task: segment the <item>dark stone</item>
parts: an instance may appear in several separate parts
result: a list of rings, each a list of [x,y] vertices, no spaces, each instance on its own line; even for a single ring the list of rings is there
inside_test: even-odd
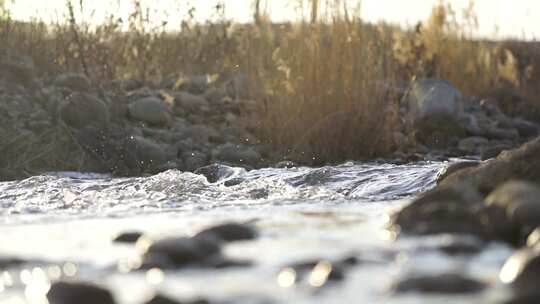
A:
[[[235,186],[240,184],[244,182],[246,180],[242,178],[231,178],[233,179],[226,180],[223,184],[224,186],[229,187]]]
[[[86,283],[74,282],[55,282],[51,287],[47,294],[47,298],[50,304],[114,304],[115,302],[111,292],[103,288]]]
[[[120,234],[115,237],[113,241],[119,243],[136,243],[143,234],[139,232],[134,232],[125,232]]]
[[[206,166],[197,169],[193,173],[205,176],[208,182],[211,183],[215,183],[224,178],[231,176],[234,172],[232,168],[224,165],[218,164],[214,164]]]
[[[225,224],[219,225],[205,229],[196,234],[193,238],[207,237],[209,236],[217,238],[223,241],[228,242],[248,240],[254,240],[257,236],[257,232],[252,226],[243,224],[233,223],[227,223]]]
[[[175,238],[170,238],[156,241],[149,246],[144,255],[143,264],[143,268],[156,267],[163,268],[167,268],[171,266],[180,267],[190,265],[208,266],[216,256],[220,256],[221,252],[220,241],[219,239],[206,236],[207,237],[187,238],[183,237]]]
[[[470,279],[458,274],[444,274],[440,275],[430,275],[407,278],[397,283],[394,290],[401,293],[406,292],[413,292],[413,291],[425,293],[457,294],[475,293],[481,291],[485,288],[485,284],[476,280]]]

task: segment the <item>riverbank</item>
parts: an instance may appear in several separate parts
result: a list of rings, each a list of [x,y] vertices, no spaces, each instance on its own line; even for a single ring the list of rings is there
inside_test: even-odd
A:
[[[454,157],[490,158],[507,149],[516,147],[537,135],[540,116],[537,103],[540,55],[538,43],[475,41],[466,34],[472,30],[451,20],[456,13],[448,6],[436,6],[429,20],[413,29],[403,29],[385,24],[373,25],[339,12],[332,21],[320,19],[295,23],[273,24],[266,20],[262,11],[254,24],[235,24],[225,21],[203,25],[185,23],[177,34],[150,27],[139,9],[128,21],[111,18],[107,24],[92,28],[72,15],[65,22],[49,25],[38,22],[20,23],[3,16],[0,21],[0,35],[4,44],[1,51],[2,111],[5,115],[0,136],[3,157],[0,161],[3,179],[27,177],[45,171],[78,170],[130,175],[151,174],[170,168],[189,170],[216,162],[222,162],[250,167],[268,166],[284,161],[316,166],[352,160],[382,160],[399,163],[424,159],[439,160]]]

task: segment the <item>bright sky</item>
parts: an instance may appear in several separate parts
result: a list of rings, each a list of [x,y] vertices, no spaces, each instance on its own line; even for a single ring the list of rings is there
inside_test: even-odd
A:
[[[508,37],[532,39],[540,38],[540,0],[475,0],[475,10],[479,19],[479,35],[493,37]],[[403,24],[413,24],[421,20],[425,20],[430,14],[430,8],[440,0],[361,0],[362,17],[371,21],[383,20]],[[153,16],[160,16],[177,22],[170,22],[179,25],[181,20],[187,16],[188,7],[195,6],[195,16],[198,21],[212,18],[213,8],[219,1],[213,0],[141,0],[147,3],[151,9],[159,12]],[[36,15],[45,20],[55,20],[57,16],[65,14],[65,0],[6,0],[14,16],[20,19],[27,19]],[[125,17],[130,8],[131,0],[83,0],[87,20],[102,20],[107,12],[113,12]],[[271,18],[275,21],[291,19],[296,15],[299,0],[262,0],[263,4],[270,12]],[[225,17],[242,22],[250,21],[252,11],[252,0],[223,0],[225,4]],[[451,0],[450,2],[454,8],[461,10],[469,5],[470,0]],[[347,0],[351,3],[358,3],[358,0]],[[80,0],[72,0],[77,6]],[[89,17],[90,12],[94,12],[93,18]]]

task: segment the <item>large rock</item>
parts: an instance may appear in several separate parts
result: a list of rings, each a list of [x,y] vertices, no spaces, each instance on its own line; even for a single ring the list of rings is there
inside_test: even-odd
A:
[[[447,81],[439,80],[425,79],[414,83],[407,93],[405,98],[405,102],[408,108],[407,119],[409,129],[415,131],[415,134],[420,141],[428,143],[433,143],[434,141],[443,140],[445,136],[463,135],[464,130],[459,124],[459,119],[463,112],[463,103],[461,93]],[[439,133],[436,138],[431,138],[435,133]]]
[[[465,185],[461,185],[453,187],[439,187],[425,193],[411,203],[395,215],[394,222],[394,227],[398,230],[406,233],[419,234],[423,235],[428,234],[448,233],[471,234],[483,237],[487,235],[486,228],[481,219],[482,209],[482,197],[472,188]]]
[[[109,113],[106,104],[98,98],[86,93],[74,93],[67,97],[65,102],[60,109],[60,116],[62,120],[68,127],[81,128],[89,125],[103,127],[107,125],[109,121]]]
[[[440,185],[454,185],[464,183],[469,183],[484,194],[488,194],[504,183],[511,180],[522,180],[540,184],[540,137],[539,137],[514,150],[504,151],[495,158],[484,162],[478,166],[463,169],[452,174],[442,181]]]
[[[137,246],[144,252],[143,268],[163,267],[168,268],[181,267],[189,265],[197,265],[201,266],[212,265],[213,261],[221,257],[221,247],[220,240],[216,238],[206,237],[193,238],[179,237],[159,240],[152,242],[145,239],[138,240]]]
[[[147,97],[145,98],[139,99],[129,104],[128,108],[130,116],[138,120],[140,120],[152,125],[157,125],[164,126],[169,124],[171,120],[170,114],[162,100],[156,97]]]

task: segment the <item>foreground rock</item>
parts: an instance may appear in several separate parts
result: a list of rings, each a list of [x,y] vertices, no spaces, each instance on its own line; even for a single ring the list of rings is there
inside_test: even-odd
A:
[[[82,304],[114,304],[115,301],[111,293],[107,290],[97,286],[85,283],[71,282],[55,282],[51,287],[47,294],[47,299],[50,304],[75,304],[73,303]]]
[[[463,183],[470,184],[482,193],[486,195],[492,191],[497,187],[510,180],[522,180],[540,184],[540,137],[539,137],[514,150],[505,151],[495,158],[487,161],[478,166],[459,170],[449,176],[441,182],[441,186],[448,185],[457,185]]]
[[[140,268],[143,269],[157,268],[168,269],[173,269],[191,266],[192,267],[205,267],[220,268],[236,266],[247,266],[252,263],[245,261],[236,261],[230,260],[222,255],[222,246],[227,242],[251,240],[255,238],[257,234],[256,230],[252,227],[245,225],[233,223],[228,223],[208,228],[201,231],[192,237],[173,237],[154,241],[143,237],[138,240],[137,245],[143,256],[143,262]]]
[[[257,237],[257,231],[252,227],[248,225],[244,225],[235,223],[228,223],[212,227],[199,232],[195,236],[195,238],[216,238],[222,241],[227,242],[239,241],[252,240]]]

